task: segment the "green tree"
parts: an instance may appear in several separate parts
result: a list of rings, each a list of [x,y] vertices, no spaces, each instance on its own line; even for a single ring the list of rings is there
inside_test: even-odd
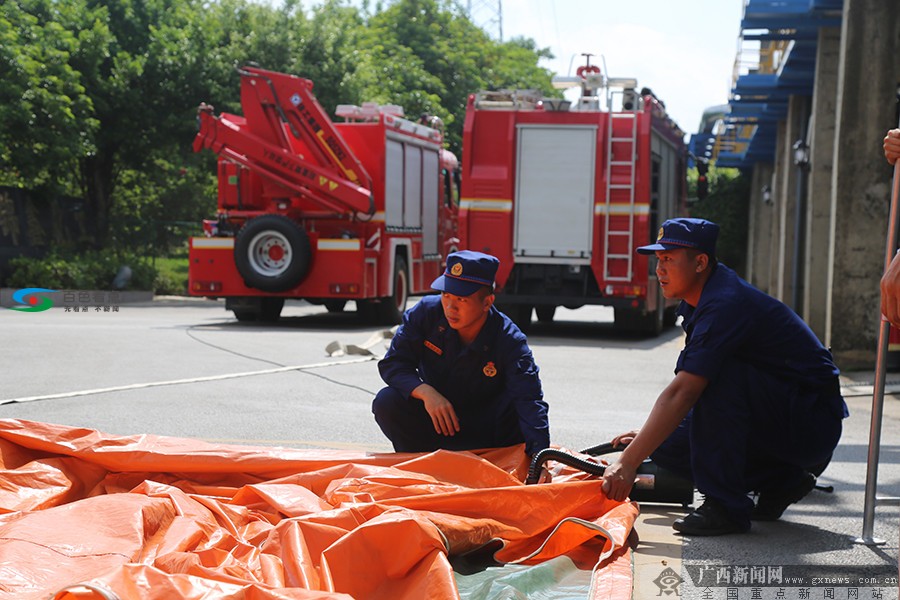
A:
[[[750,180],[737,169],[717,168],[714,164],[708,169],[709,195],[704,199],[691,204],[690,213],[692,217],[702,218],[718,223],[720,230],[717,246],[717,254],[719,259],[742,275],[745,269],[747,252]],[[691,169],[688,176],[689,190],[689,197],[696,197],[697,170]]]
[[[550,73],[537,65],[541,57],[550,55],[525,38],[498,44],[470,22],[457,3],[447,0],[407,0],[363,2],[360,9],[345,0],[328,0],[305,13],[299,0],[288,0],[275,4],[242,0],[19,0],[0,5],[0,184],[81,196],[84,200],[84,216],[95,236],[87,242],[95,247],[127,243],[140,221],[191,219],[213,212],[215,159],[210,153],[192,154],[191,143],[196,131],[196,108],[201,101],[214,104],[218,112],[240,113],[240,78],[235,68],[250,63],[312,79],[321,102],[331,114],[337,104],[374,101],[404,105],[410,119],[424,113],[440,116],[447,125],[450,147],[459,154],[466,97],[477,90],[503,87],[536,88],[551,93]]]
[[[21,0],[0,3],[0,91],[0,185],[33,189],[43,187],[58,189],[71,185],[77,160],[84,159],[96,151],[94,140],[101,123],[94,116],[94,101],[82,77],[81,68],[99,62],[103,50],[111,41],[111,34],[105,24],[105,11],[98,7],[91,7],[83,0],[54,3],[48,0]]]
[[[548,50],[538,50],[532,40],[516,39],[502,44],[491,39],[486,33],[471,22],[457,3],[446,0],[398,0],[370,17],[359,47],[361,67],[356,72],[362,83],[361,94],[376,101],[400,104],[412,118],[424,112],[442,117],[447,127],[451,149],[458,154],[461,148],[462,126],[468,95],[483,89],[516,88],[533,88],[552,94],[551,73],[538,65],[539,58],[551,56]]]

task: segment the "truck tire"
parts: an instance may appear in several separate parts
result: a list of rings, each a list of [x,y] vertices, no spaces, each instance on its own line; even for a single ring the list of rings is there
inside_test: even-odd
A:
[[[309,239],[306,233],[297,223],[286,217],[279,215],[262,215],[249,220],[238,233],[235,242],[234,258],[237,269],[247,286],[269,292],[282,292],[297,286],[308,273],[311,263],[311,251]]]
[[[285,301],[284,298],[278,297],[266,297],[261,299],[261,309],[259,315],[259,320],[266,322],[275,322],[279,320]]]
[[[274,322],[278,320],[284,305],[284,298],[278,297],[263,297],[261,298],[244,298],[230,306],[226,303],[226,308],[230,308],[238,321],[243,322]]]
[[[381,299],[377,306],[377,316],[379,324],[388,325],[393,325],[401,323],[403,314],[405,310],[409,294],[409,282],[406,262],[402,257],[397,257],[394,268],[393,281],[393,295]]]
[[[550,323],[553,321],[556,309],[556,305],[535,305],[535,311],[538,321],[542,323]]]
[[[326,309],[330,313],[340,313],[344,311],[347,301],[345,300],[335,299],[337,300],[327,300],[323,303]]]
[[[533,306],[525,304],[503,304],[497,307],[499,311],[507,315],[526,336],[530,329]]]
[[[642,314],[639,310],[620,308],[614,309],[614,322],[616,330],[627,331],[642,334],[648,334],[654,337],[659,336],[662,332],[664,328],[664,321],[665,311],[661,308]]]

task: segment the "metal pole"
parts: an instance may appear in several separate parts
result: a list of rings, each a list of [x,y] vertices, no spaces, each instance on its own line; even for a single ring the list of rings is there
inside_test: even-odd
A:
[[[878,342],[868,453],[863,526],[862,536],[854,540],[858,543],[870,545],[884,544],[885,540],[873,537],[874,529],[875,507],[881,501],[892,504],[898,499],[877,499],[877,476],[880,448],[885,385],[885,369],[889,342],[890,324],[884,317],[882,312]],[[884,265],[886,271],[897,249],[898,217],[900,210],[898,198],[900,198],[900,159],[894,165],[891,199]]]
[[[801,288],[801,271],[803,262],[807,185],[809,162],[809,147],[806,143],[808,135],[808,118],[806,114],[806,100],[804,100],[801,110],[799,136],[793,147],[795,153],[794,160],[796,167],[796,188],[794,234],[794,243],[792,263],[792,308],[798,315],[802,315],[803,309],[802,305],[803,299]]]

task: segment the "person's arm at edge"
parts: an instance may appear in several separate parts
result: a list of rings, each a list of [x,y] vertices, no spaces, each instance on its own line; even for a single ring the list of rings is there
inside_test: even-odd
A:
[[[900,326],[900,253],[897,253],[892,259],[883,275],[880,282],[881,302],[882,313],[889,322],[895,326]]]
[[[891,261],[880,282],[882,311],[887,320],[896,326],[900,326],[900,254],[896,254]],[[893,165],[900,156],[900,129],[893,129],[888,131],[884,139],[883,146],[886,160]]]
[[[631,491],[635,480],[637,468],[677,427],[697,401],[708,383],[706,378],[681,370],[659,396],[644,425],[615,462],[605,470],[603,489],[612,500],[623,501]]]
[[[894,129],[888,131],[883,141],[883,147],[886,159],[890,164],[894,164],[897,159],[900,158],[900,128]]]

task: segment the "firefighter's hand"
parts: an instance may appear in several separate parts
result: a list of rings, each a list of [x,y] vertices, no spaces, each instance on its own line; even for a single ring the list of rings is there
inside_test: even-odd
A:
[[[615,449],[619,449],[624,447],[631,443],[637,434],[639,430],[633,430],[621,434],[613,438],[611,441],[612,444]]]
[[[430,385],[426,384],[422,384],[413,391],[413,397],[419,398],[423,401],[425,409],[431,418],[436,432],[441,435],[450,436],[455,435],[460,429],[458,418],[452,405],[443,395]]]
[[[880,283],[881,291],[881,301],[882,311],[886,319],[892,324],[896,326],[900,326],[900,252],[894,256],[882,278]]]
[[[894,164],[897,159],[900,158],[900,129],[893,129],[888,131],[883,142],[883,146],[886,160],[891,164]]]
[[[610,499],[618,501],[624,501],[630,493],[636,478],[636,467],[632,467],[617,461],[606,469],[603,478],[602,489]]]

